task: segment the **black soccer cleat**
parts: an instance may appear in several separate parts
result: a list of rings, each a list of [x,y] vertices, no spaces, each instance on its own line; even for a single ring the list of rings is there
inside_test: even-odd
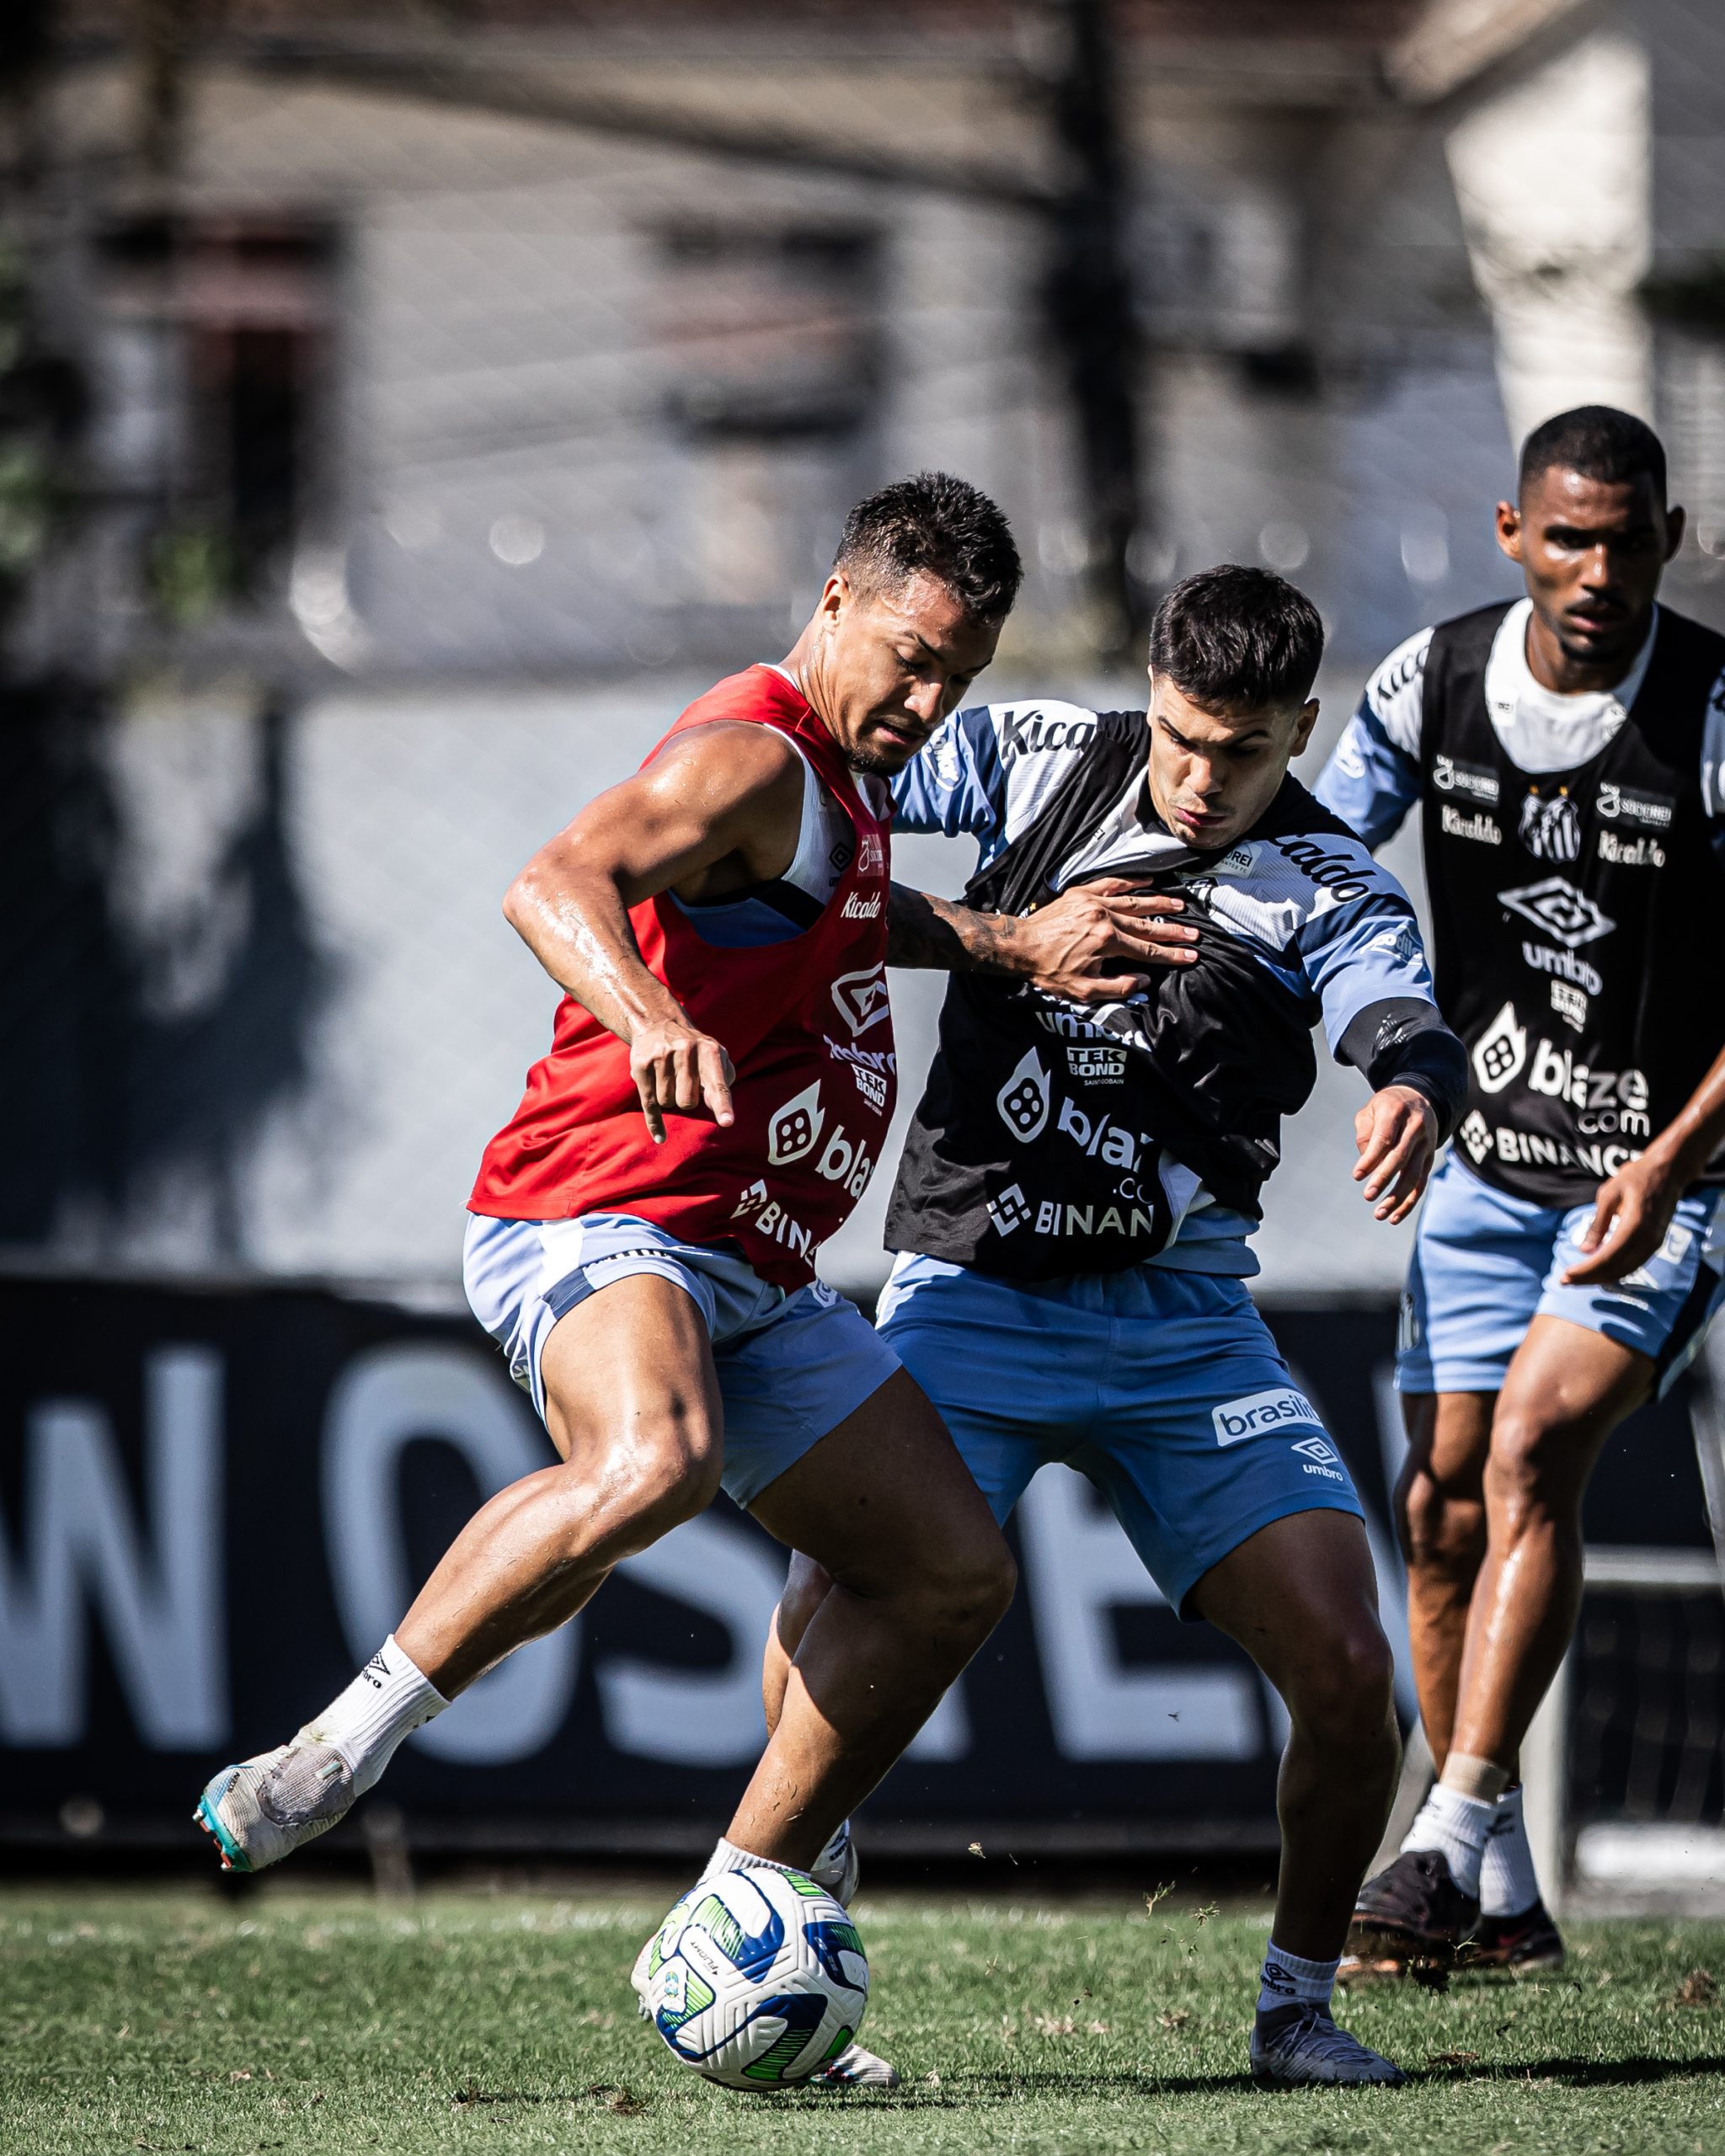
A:
[[[1360,1889],[1345,1945],[1339,1977],[1346,1983],[1407,1977],[1439,1988],[1445,1984],[1461,1945],[1473,1933],[1479,1920],[1479,1903],[1455,1884],[1446,1857],[1439,1851],[1404,1852]]]
[[[1455,1966],[1459,1971],[1502,1971],[1516,1976],[1562,1968],[1567,1956],[1562,1937],[1542,1900],[1536,1900],[1528,1909],[1514,1915],[1482,1915],[1473,1936],[1457,1956]]]

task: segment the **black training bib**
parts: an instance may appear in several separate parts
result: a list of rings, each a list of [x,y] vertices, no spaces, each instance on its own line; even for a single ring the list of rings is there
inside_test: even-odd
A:
[[[1598,755],[1571,770],[1533,775],[1514,765],[1492,723],[1484,690],[1486,666],[1508,605],[1486,609],[1437,628],[1425,663],[1421,745],[1423,839],[1439,1006],[1471,1054],[1470,1102],[1455,1142],[1482,1180],[1542,1206],[1578,1204],[1679,1113],[1725,1042],[1725,979],[1714,944],[1725,929],[1725,884],[1701,792],[1702,740],[1710,698],[1725,666],[1725,638],[1662,607],[1648,674],[1622,725]]]

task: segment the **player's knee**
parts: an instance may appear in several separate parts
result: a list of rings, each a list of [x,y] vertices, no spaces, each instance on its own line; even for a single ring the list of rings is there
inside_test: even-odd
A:
[[[968,1658],[994,1629],[1012,1599],[1017,1583],[1017,1565],[1002,1534],[990,1522],[987,1534],[978,1530],[955,1540],[944,1551],[917,1598],[924,1606],[931,1636]]]
[[[1578,1505],[1579,1493],[1571,1465],[1583,1449],[1580,1433],[1535,1412],[1499,1407],[1486,1472],[1486,1499],[1493,1520],[1514,1534],[1541,1522],[1570,1524]]]
[[[652,1424],[612,1440],[593,1465],[593,1473],[583,1481],[598,1485],[595,1495],[609,1513],[632,1524],[642,1546],[704,1511],[718,1496],[724,1465],[719,1433],[698,1410],[661,1414]]]
[[[1363,1609],[1336,1624],[1317,1643],[1288,1700],[1291,1716],[1313,1739],[1328,1747],[1343,1748],[1363,1761],[1380,1746],[1389,1746],[1394,1671],[1392,1653],[1381,1625],[1369,1610]]]
[[[835,1584],[830,1575],[820,1564],[798,1551],[793,1555],[777,1609],[777,1627],[780,1641],[788,1653],[794,1654],[810,1621]]]
[[[1471,1575],[1484,1552],[1486,1525],[1485,1508],[1482,1497],[1456,1493],[1428,1474],[1418,1473],[1409,1476],[1398,1491],[1397,1529],[1403,1556],[1409,1566],[1430,1573]]]

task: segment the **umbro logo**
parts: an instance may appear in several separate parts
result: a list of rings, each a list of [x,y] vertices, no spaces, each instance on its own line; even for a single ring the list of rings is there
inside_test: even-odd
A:
[[[889,1015],[889,1004],[884,963],[841,977],[832,984],[832,1000],[853,1037],[859,1036]]]
[[[1499,904],[1534,924],[1555,942],[1571,950],[1609,934],[1616,924],[1589,898],[1562,875],[1554,875],[1534,884],[1498,893]]]

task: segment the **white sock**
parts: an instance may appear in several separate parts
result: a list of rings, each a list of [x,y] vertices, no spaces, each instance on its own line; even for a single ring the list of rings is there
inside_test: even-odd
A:
[[[796,1868],[753,1854],[720,1837],[701,1876],[702,1882],[724,1871],[753,1869],[766,1869],[788,1872]]]
[[[1503,1917],[1519,1915],[1533,1907],[1541,1897],[1524,1820],[1522,1786],[1518,1783],[1505,1791],[1497,1804],[1485,1846],[1480,1873],[1480,1896],[1482,1913]]]
[[[1402,1852],[1437,1851],[1446,1856],[1454,1882],[1469,1897],[1478,1894],[1483,1849],[1497,1808],[1494,1803],[1462,1795],[1439,1782],[1434,1787],[1402,1844]]]
[[[364,1793],[380,1778],[403,1740],[450,1705],[399,1646],[393,1634],[352,1682],[323,1713],[304,1725],[304,1734],[332,1744],[350,1769],[356,1794]]]
[[[1340,1959],[1321,1962],[1287,1954],[1271,1940],[1260,1974],[1260,1989],[1257,2010],[1261,2014],[1298,2002],[1329,2006]]]

